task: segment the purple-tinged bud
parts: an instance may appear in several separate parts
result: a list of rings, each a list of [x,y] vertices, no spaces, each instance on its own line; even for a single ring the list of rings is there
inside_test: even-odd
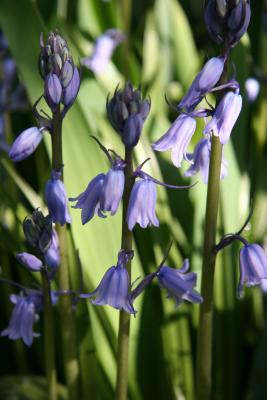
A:
[[[234,47],[245,33],[248,27],[251,15],[250,2],[249,0],[226,1],[224,0],[208,0],[205,12],[205,21],[209,34],[214,41],[218,43],[226,42],[229,47]]]
[[[65,188],[63,183],[60,179],[61,173],[62,172],[52,171],[52,176],[50,180],[46,183],[45,190],[45,197],[49,212],[52,218],[53,222],[58,223],[62,226],[67,223],[71,223],[71,218],[68,211],[67,204],[67,198]]]
[[[250,4],[244,0],[240,0],[238,4],[231,11],[227,20],[228,27],[229,31],[228,36],[229,36],[228,40],[231,47],[234,47],[245,33],[247,30],[250,20],[251,15],[251,11]]]
[[[48,249],[51,243],[52,233],[52,221],[49,215],[45,217],[40,210],[35,210],[30,217],[26,217],[23,223],[23,229],[25,237],[28,243],[32,246],[38,248],[41,252],[45,253]]]
[[[165,151],[171,149],[171,158],[173,163],[176,167],[180,167],[182,161],[186,156],[187,148],[194,133],[196,128],[196,120],[189,115],[183,113],[179,115],[177,119],[173,123],[167,132],[157,141],[152,145],[153,149],[157,151]]]
[[[188,177],[194,175],[199,172],[200,172],[203,180],[206,185],[208,182],[211,147],[210,138],[204,138],[199,141],[195,147],[193,154],[187,154],[187,159],[192,163],[188,170],[183,174]],[[224,179],[227,175],[227,162],[223,159],[222,159],[220,179]]]
[[[132,231],[137,222],[142,228],[146,228],[148,226],[153,225],[157,227],[159,226],[159,222],[157,218],[155,210],[157,194],[156,189],[156,184],[152,180],[148,179],[142,179],[134,183],[130,196],[129,204],[127,212],[127,222],[129,230]]]
[[[74,69],[72,78],[67,87],[64,88],[63,91],[62,101],[65,106],[69,109],[70,106],[72,105],[76,98],[79,91],[80,85],[80,78],[78,69],[75,66]]]
[[[245,82],[245,88],[248,101],[251,103],[255,102],[258,96],[260,89],[260,85],[259,81],[254,78],[248,78]]]
[[[12,145],[10,150],[9,152],[9,156],[13,162],[18,162],[23,160],[30,156],[36,149],[41,141],[43,136],[42,137],[42,133],[40,129],[36,127],[32,127],[23,131],[16,139]]]
[[[143,125],[143,120],[140,114],[133,114],[135,115],[130,115],[125,124],[122,136],[123,143],[124,143],[126,147],[135,147],[138,142],[142,131]]]
[[[238,288],[238,294],[241,298],[243,294],[243,286],[245,285],[248,287],[261,284],[262,280],[267,278],[267,256],[262,247],[257,244],[248,244],[241,248],[240,253],[240,280]]]
[[[147,275],[137,286],[131,293],[131,300],[134,301],[147,287],[148,286],[151,284],[152,280],[156,277],[156,273],[152,273],[148,275]]]
[[[52,234],[52,238],[51,243],[48,249],[44,254],[44,258],[46,266],[47,266],[53,271],[48,275],[51,280],[54,276],[60,264],[60,250],[58,237],[57,232],[53,228]]]
[[[38,272],[42,269],[43,265],[41,260],[35,256],[29,253],[25,252],[24,252],[16,255],[16,259],[20,262],[19,263],[28,269],[33,272]]]
[[[64,70],[65,63],[70,61],[72,64],[72,59],[68,47],[67,42],[57,33],[50,32],[48,38],[45,44],[41,33],[40,42],[41,52],[39,58],[39,70],[41,75],[44,80],[47,76],[50,73],[54,74],[60,77],[63,68]]]
[[[52,110],[54,110],[59,103],[60,103],[62,95],[62,88],[61,83],[59,79],[56,74],[51,73],[49,74],[48,74],[45,80],[45,98],[47,102],[47,103]]]
[[[118,261],[117,265],[109,268],[106,272],[99,285],[92,293],[79,295],[83,298],[87,298],[94,297],[94,300],[91,300],[92,304],[99,305],[109,305],[116,309],[123,310],[131,314],[135,314],[135,311],[133,307],[132,301],[129,294],[129,288],[130,282],[129,275],[126,268],[124,263]],[[121,254],[122,250],[119,254]]]
[[[206,126],[203,132],[205,134],[212,134],[219,137],[221,144],[225,144],[228,142],[232,130],[240,113],[242,106],[242,97],[237,93],[232,92],[228,92],[222,99],[217,107],[211,120]]]
[[[73,77],[74,72],[74,68],[73,63],[69,60],[67,60],[64,65],[61,74],[61,83],[63,88],[66,88],[70,83]]]
[[[113,29],[109,29],[96,39],[93,53],[91,56],[83,58],[81,61],[82,65],[93,71],[95,73],[102,73],[106,70],[107,65],[110,60],[115,49],[119,44],[125,40],[125,36],[119,30]]]
[[[222,74],[224,66],[225,59],[222,57],[213,57],[205,64],[203,68],[193,81],[189,89],[178,105],[178,109],[183,109],[183,108],[187,111],[193,110],[196,106],[203,98],[216,84],[219,80]]]
[[[129,147],[133,147],[137,144],[140,137],[144,122],[148,115],[150,108],[150,101],[141,99],[141,89],[134,90],[130,82],[127,82],[123,90],[116,90],[111,100],[108,99],[107,104],[107,111],[110,122],[113,127],[121,136],[124,144]]]
[[[83,225],[91,220],[96,213],[97,213],[99,217],[106,217],[102,213],[100,207],[100,199],[102,191],[105,178],[106,174],[99,174],[90,182],[84,192],[74,198],[69,198],[70,201],[78,201],[72,208],[77,208],[82,209],[81,217]]]
[[[184,299],[190,302],[200,304],[203,300],[200,294],[193,289],[196,285],[196,281],[197,277],[196,273],[187,273],[189,266],[189,261],[185,259],[183,266],[179,269],[174,269],[164,265],[159,270],[156,275],[158,279],[159,283],[162,288],[167,290],[168,297],[174,297],[177,307],[181,304]]]
[[[123,195],[125,179],[123,170],[125,165],[123,164],[122,166],[118,165],[113,166],[105,176],[105,177],[100,198],[100,207],[101,211],[105,212],[109,212],[112,216],[116,213]]]

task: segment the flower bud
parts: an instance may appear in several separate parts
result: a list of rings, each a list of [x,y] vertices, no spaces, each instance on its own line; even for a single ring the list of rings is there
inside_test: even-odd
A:
[[[40,210],[35,210],[31,216],[26,218],[23,223],[23,229],[25,237],[27,241],[32,247],[36,247],[43,253],[47,251],[49,247],[51,242],[52,230],[52,221],[49,215],[45,217]]]
[[[249,0],[236,0],[238,1],[230,0],[208,0],[205,12],[205,22],[209,33],[213,40],[218,43],[226,42],[229,47],[234,47],[238,42],[247,30],[251,15],[250,2]]]
[[[28,269],[33,272],[40,271],[43,265],[41,260],[35,256],[29,253],[25,252],[24,252],[16,255],[16,258],[20,263],[21,264]]]
[[[52,231],[52,238],[51,243],[48,249],[45,253],[44,256],[46,265],[53,270],[55,270],[59,267],[60,261],[60,253],[59,242],[57,233],[54,228]]]
[[[10,150],[9,152],[9,156],[13,162],[16,162],[21,161],[25,159],[33,153],[38,146],[42,139],[42,134],[41,130],[36,127],[32,127],[23,131],[16,139],[12,145]]]
[[[67,198],[65,188],[63,183],[60,179],[61,173],[56,171],[52,171],[52,178],[46,183],[45,190],[45,197],[53,222],[60,223],[58,224],[63,225],[66,223],[70,223],[71,221],[68,210],[67,205]]]
[[[80,78],[78,69],[75,66],[73,73],[72,78],[67,86],[63,90],[63,96],[62,101],[65,106],[69,108],[72,105],[76,98],[80,87]]]
[[[107,102],[107,111],[110,122],[113,127],[121,136],[124,143],[127,147],[134,147],[138,143],[144,122],[148,115],[150,108],[150,100],[142,100],[140,88],[136,90],[134,90],[130,82],[127,82],[123,90],[116,90],[111,100]]]
[[[47,103],[52,110],[54,110],[56,106],[60,103],[62,94],[62,90],[61,83],[59,79],[56,74],[55,74],[49,73],[51,74],[48,74],[45,80],[45,98],[47,102]]]

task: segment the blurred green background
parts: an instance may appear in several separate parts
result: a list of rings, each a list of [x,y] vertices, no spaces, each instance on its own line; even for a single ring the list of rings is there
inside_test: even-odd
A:
[[[107,122],[105,106],[107,95],[113,92],[117,84],[129,79],[137,86],[141,82],[144,95],[151,97],[152,106],[141,140],[135,152],[136,164],[151,156],[151,162],[146,165],[146,171],[157,178],[173,184],[188,184],[189,180],[183,177],[185,167],[178,171],[171,163],[169,154],[153,154],[150,144],[164,133],[176,116],[166,103],[164,96],[176,105],[207,58],[218,54],[219,50],[208,37],[203,18],[203,0],[132,0],[131,23],[126,27],[122,12],[122,1],[80,0],[20,0],[16,2],[0,0],[0,26],[9,42],[10,54],[16,61],[19,81],[25,86],[29,104],[27,112],[10,112],[3,110],[6,126],[7,142],[11,143],[20,132],[35,123],[30,107],[43,92],[43,82],[38,73],[39,37],[41,32],[47,33],[56,29],[67,39],[75,62],[92,52],[93,43],[97,36],[110,27],[128,31],[129,76],[123,77],[124,61],[123,45],[117,49],[105,73],[97,76],[82,68],[82,81],[78,99],[64,120],[64,170],[67,192],[72,197],[80,193],[94,176],[108,169],[107,161],[89,135],[95,135],[108,147],[123,155],[123,147],[118,136]],[[221,183],[221,193],[218,238],[224,233],[237,231],[247,216],[251,197],[253,198],[254,212],[249,229],[245,234],[248,240],[265,244],[267,222],[267,158],[266,143],[267,121],[267,39],[267,12],[265,0],[252,1],[252,18],[248,32],[233,52],[233,61],[243,97],[243,109],[224,154],[229,163],[229,176]],[[267,300],[260,288],[247,289],[245,299],[237,300],[236,293],[238,278],[238,244],[224,250],[218,258],[215,283],[213,400],[265,399],[267,390]],[[176,309],[173,301],[167,300],[157,285],[153,285],[136,301],[137,317],[131,320],[129,400],[146,399],[194,399],[194,383],[198,305],[184,304]],[[157,213],[161,228],[135,229],[135,256],[133,264],[133,280],[155,270],[160,261],[170,239],[175,239],[167,264],[173,267],[180,267],[183,259],[189,257],[192,271],[198,272],[198,286],[200,282],[206,187],[198,176],[198,185],[190,190],[173,191],[158,187]],[[3,150],[0,154],[0,267],[1,276],[31,286],[37,278],[19,266],[13,255],[27,248],[22,233],[21,222],[35,208],[43,205],[44,184],[49,177],[50,142],[48,138],[30,158],[16,165],[12,164]],[[77,305],[76,318],[81,375],[82,399],[113,400],[116,369],[116,339],[118,323],[118,312],[110,308],[93,306],[86,300]],[[72,288],[78,291],[83,277],[84,292],[94,289],[108,267],[115,264],[120,244],[121,211],[115,216],[103,220],[96,217],[87,225],[81,226],[80,213],[76,210],[71,210],[73,221],[68,237],[71,250]],[[23,399],[45,399],[44,364],[42,337],[36,340],[29,350],[20,341],[12,342],[5,337],[0,339],[0,400]],[[15,289],[1,283],[0,298],[0,331],[7,326],[12,308],[8,296]],[[255,104],[249,104],[245,97],[244,82],[249,76],[263,77],[259,96]],[[58,310],[55,309],[57,357],[60,381],[63,385],[61,339]],[[202,126],[200,122],[190,150],[200,137]],[[42,332],[42,319],[35,330]],[[64,398],[64,386],[60,394]]]

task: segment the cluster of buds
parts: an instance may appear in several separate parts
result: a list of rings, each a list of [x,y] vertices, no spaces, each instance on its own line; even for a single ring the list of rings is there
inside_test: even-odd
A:
[[[150,100],[143,100],[140,86],[137,90],[134,90],[131,83],[127,82],[123,90],[116,89],[114,94],[111,100],[107,99],[107,111],[110,122],[113,127],[120,135],[125,146],[130,148],[136,146],[139,140],[143,127],[143,125],[150,111]]]
[[[17,254],[16,259],[25,267],[31,271],[40,271],[43,267],[47,267],[52,270],[49,276],[50,280],[54,275],[60,263],[60,257],[59,244],[57,234],[52,225],[52,219],[50,215],[44,216],[40,210],[35,210],[32,215],[26,218],[23,223],[23,229],[26,240],[30,246],[34,248],[38,254],[38,257],[32,254],[25,252]]]
[[[41,34],[40,41],[41,52],[39,59],[39,70],[42,77],[45,81],[45,91],[44,95],[47,102],[52,111],[55,111],[62,102],[64,106],[63,115],[65,115],[67,111],[73,103],[78,93],[80,85],[80,79],[78,70],[74,65],[67,43],[58,33],[51,32],[48,37],[48,38],[45,44]]]
[[[248,27],[251,15],[250,0],[208,0],[205,11],[205,20],[208,31],[212,39],[219,44],[224,42],[230,48],[235,46],[246,31]]]

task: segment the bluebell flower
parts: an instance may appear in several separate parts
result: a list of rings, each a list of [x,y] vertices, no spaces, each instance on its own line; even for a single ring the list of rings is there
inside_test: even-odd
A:
[[[212,118],[206,126],[204,130],[204,134],[212,134],[219,137],[221,144],[225,144],[228,142],[232,130],[240,113],[242,106],[242,97],[237,93],[231,92],[226,93],[222,99],[217,106]]]
[[[196,120],[189,115],[182,113],[178,117],[173,123],[167,132],[157,141],[152,145],[153,149],[157,151],[165,151],[171,149],[171,158],[173,163],[176,167],[180,167],[182,162],[183,158],[186,158],[187,148],[194,133],[196,128]]]
[[[191,165],[184,175],[188,177],[194,175],[199,172],[200,172],[203,180],[206,185],[208,182],[211,147],[211,142],[210,138],[202,138],[196,145],[193,154],[187,154],[187,158],[191,163]],[[221,173],[220,178],[223,179],[227,176],[227,163],[223,158],[222,160],[221,169]]]
[[[40,334],[33,332],[33,326],[36,321],[38,317],[38,313],[43,310],[43,296],[39,293],[33,292],[25,296],[21,295],[16,295],[12,294],[10,297],[11,302],[15,305],[9,324],[8,328],[1,332],[1,336],[8,336],[8,338],[12,340],[16,340],[21,338],[27,346],[31,346],[33,342],[34,337],[38,337]]]
[[[82,298],[89,298],[93,297],[92,304],[99,305],[110,305],[110,306],[120,310],[123,310],[131,314],[135,314],[135,312],[129,292],[129,288],[130,282],[129,275],[125,267],[127,262],[133,257],[133,252],[127,252],[122,249],[120,253],[119,253],[117,265],[109,268],[106,272],[99,285],[92,293],[79,295]]]
[[[213,57],[208,61],[200,72],[196,77],[192,83],[189,89],[178,105],[178,109],[183,109],[183,108],[187,111],[193,110],[196,106],[203,98],[216,84],[219,80],[222,74],[224,66],[225,58],[223,57]]]
[[[238,294],[240,298],[243,293],[243,286],[251,287],[252,286],[261,284],[263,279],[267,279],[267,256],[262,247],[257,244],[248,244],[241,248],[240,253],[240,279],[238,289]]]
[[[193,273],[187,273],[189,266],[189,261],[186,259],[180,269],[174,269],[167,266],[163,265],[156,274],[160,285],[162,288],[167,290],[167,297],[174,297],[177,306],[179,306],[184,299],[190,302],[200,304],[203,300],[202,296],[193,288],[196,286],[197,274],[192,272]]]
[[[10,295],[10,300],[15,306],[12,313],[8,328],[7,328],[1,332],[1,336],[8,336],[9,339],[13,340],[22,339],[27,346],[31,346],[34,338],[40,336],[40,334],[33,331],[33,324],[37,321],[39,317],[39,313],[43,311],[44,307],[44,299],[43,295],[41,291],[33,290],[24,288],[25,294],[21,293],[19,296],[14,294]],[[58,296],[61,292],[53,292],[52,290],[51,295],[52,306],[56,304],[58,300]]]
[[[36,149],[41,141],[43,137],[42,132],[42,128],[40,129],[36,127],[32,127],[23,131],[16,139],[12,145],[9,152],[9,156],[13,162],[21,161],[25,159],[31,155]]]
[[[89,222],[96,213],[99,217],[104,218],[105,216],[104,212],[110,212],[111,216],[115,214],[121,201],[124,189],[124,174],[123,170],[126,164],[120,159],[116,159],[113,163],[111,168],[107,174],[99,174],[89,183],[85,191],[75,198],[70,198],[69,201],[77,201],[76,205],[71,207],[82,209],[81,217],[82,221],[82,224]]]
[[[50,214],[52,218],[53,222],[58,223],[62,226],[67,223],[71,223],[71,218],[68,211],[67,202],[67,198],[65,188],[63,183],[60,178],[61,172],[56,171],[52,171],[52,176],[50,180],[46,183],[45,190],[45,198]]]
[[[146,228],[148,226],[153,225],[157,227],[159,226],[159,222],[157,218],[155,210],[157,194],[156,189],[156,184],[152,180],[148,179],[142,179],[135,182],[131,192],[126,218],[129,229],[131,232],[137,222],[142,228]]]
[[[248,78],[245,82],[245,87],[247,98],[250,103],[253,103],[257,99],[260,89],[260,84],[258,80],[254,78]]]
[[[121,165],[122,164],[114,164],[112,168],[108,172],[105,177],[101,194],[100,201],[100,207],[101,211],[106,212],[110,212],[111,215],[115,215],[116,213],[123,195],[125,180],[124,173],[123,169],[125,164]]]
[[[110,60],[115,49],[119,44],[125,40],[125,35],[118,30],[114,29],[109,29],[96,39],[93,53],[91,56],[81,59],[81,64],[94,72],[98,74],[104,72],[106,68],[108,63]]]
[[[35,256],[29,253],[25,252],[21,253],[17,253],[16,258],[20,263],[21,264],[29,270],[33,272],[39,272],[43,266],[43,264],[41,260]]]

